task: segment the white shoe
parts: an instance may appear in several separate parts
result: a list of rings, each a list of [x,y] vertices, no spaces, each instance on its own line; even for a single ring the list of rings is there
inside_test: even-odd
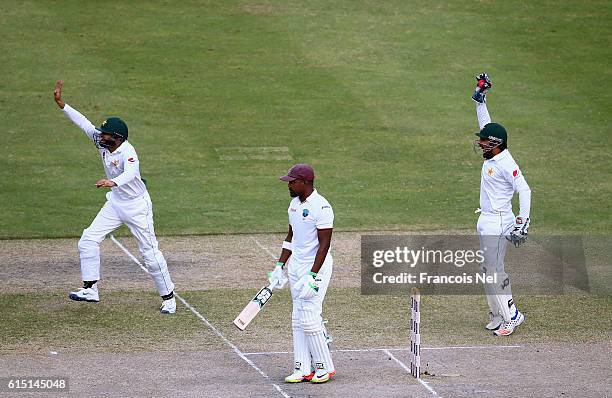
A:
[[[515,314],[513,318],[509,322],[505,322],[496,330],[493,333],[498,336],[507,336],[513,333],[516,328],[524,322],[525,316],[517,309]]]
[[[489,311],[490,322],[484,327],[488,330],[493,331],[499,329],[500,327],[503,323],[503,318],[500,314],[494,315],[490,312]]]
[[[174,314],[176,311],[176,301],[174,297],[170,298],[172,299],[165,300],[163,301],[161,306],[160,308],[160,312],[164,314]]]
[[[76,301],[99,302],[99,296],[97,286],[95,283],[91,288],[81,288],[75,292],[70,292],[69,298]]]
[[[311,382],[312,383],[324,383],[328,381],[334,376],[335,376],[336,372],[335,370],[331,372],[327,372],[326,370],[320,370],[312,377]]]
[[[288,383],[298,383],[306,381],[311,381],[315,374],[314,372],[308,375],[303,375],[301,371],[302,370],[296,369],[292,374],[286,377],[285,378],[285,382]]]

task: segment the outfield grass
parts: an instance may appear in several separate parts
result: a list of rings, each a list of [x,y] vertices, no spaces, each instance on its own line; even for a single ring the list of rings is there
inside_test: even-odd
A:
[[[51,2],[3,1],[3,18],[0,26],[3,76],[0,125],[7,148],[0,160],[2,216],[0,220],[0,238],[78,236],[105,200],[92,184],[103,174],[96,150],[58,110],[51,97],[55,79],[65,79],[64,99],[98,124],[108,115],[120,115],[126,120],[156,207],[156,227],[160,234],[191,234],[285,230],[287,189],[277,178],[294,162],[311,162],[319,174],[318,187],[335,207],[337,229],[472,229],[475,223],[481,158],[471,151],[472,132],[478,129],[470,96],[473,74],[486,69],[495,83],[488,102],[493,119],[508,127],[511,150],[533,189],[532,231],[610,233],[612,196],[610,115],[611,3],[602,1],[530,2],[487,1],[474,4],[458,1],[426,3],[407,1],[263,1],[245,1],[160,3],[107,1],[100,3],[73,1]],[[221,160],[216,149],[228,147],[288,147],[292,160]]]

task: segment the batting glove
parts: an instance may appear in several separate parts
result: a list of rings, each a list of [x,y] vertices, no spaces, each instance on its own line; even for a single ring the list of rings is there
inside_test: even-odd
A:
[[[486,73],[482,73],[477,76],[476,75],[477,85],[471,98],[476,102],[481,103],[486,103],[486,92],[492,87],[492,83],[489,77]]]
[[[282,289],[288,280],[283,270],[284,264],[283,262],[277,262],[274,271],[270,272],[268,272],[268,277],[269,283],[271,283],[276,280],[277,282],[277,287],[278,289]]]
[[[518,247],[526,241],[528,235],[528,231],[530,219],[527,217],[524,221],[521,217],[517,217],[515,221],[515,225],[513,229],[510,233],[506,238],[513,243],[515,247]]]
[[[321,282],[321,278],[316,274],[318,273],[310,272],[304,276],[300,282],[302,282],[300,292],[298,298],[307,300],[315,297],[319,290],[319,286]]]

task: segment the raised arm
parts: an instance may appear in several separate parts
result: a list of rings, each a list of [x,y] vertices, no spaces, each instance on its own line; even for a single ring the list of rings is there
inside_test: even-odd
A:
[[[476,77],[477,85],[472,96],[472,98],[476,104],[476,112],[480,130],[482,130],[486,124],[491,123],[491,118],[488,112],[486,104],[486,93],[492,86],[491,80],[486,73],[481,73]]]
[[[56,83],[54,91],[54,97],[55,101],[59,108],[63,110],[67,117],[84,132],[91,140],[95,142],[94,135],[98,133],[94,125],[83,115],[69,105],[65,103],[62,97],[62,93],[63,81],[59,79]]]

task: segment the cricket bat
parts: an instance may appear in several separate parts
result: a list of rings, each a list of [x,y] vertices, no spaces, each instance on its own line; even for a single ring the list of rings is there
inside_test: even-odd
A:
[[[248,326],[251,321],[255,318],[272,296],[274,288],[278,286],[278,280],[273,280],[271,284],[261,289],[253,298],[236,318],[233,322],[238,329],[243,330]]]

